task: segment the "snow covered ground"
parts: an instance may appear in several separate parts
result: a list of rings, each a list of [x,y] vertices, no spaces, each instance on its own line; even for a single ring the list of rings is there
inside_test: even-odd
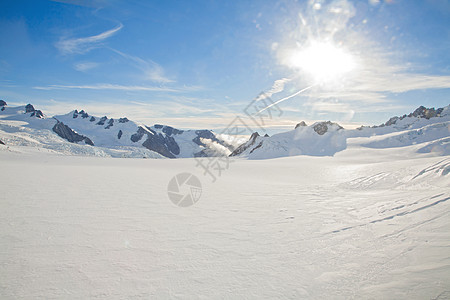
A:
[[[359,141],[333,157],[298,156],[267,160],[251,160],[235,159],[214,183],[197,168],[195,159],[132,159],[68,156],[56,155],[47,149],[0,146],[0,299],[127,299],[131,298],[232,299],[450,299],[450,156],[433,156],[433,152],[424,154],[416,153],[425,144],[385,149],[362,148]],[[176,207],[168,198],[167,185],[172,177],[180,172],[191,172],[201,180],[203,188],[201,199],[193,206],[186,208]]]

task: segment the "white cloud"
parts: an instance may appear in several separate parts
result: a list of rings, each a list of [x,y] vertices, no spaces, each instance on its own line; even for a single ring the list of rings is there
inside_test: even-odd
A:
[[[153,86],[132,86],[112,84],[96,84],[92,85],[60,85],[38,86],[32,88],[42,90],[62,90],[77,89],[100,90],[112,90],[133,91],[147,91],[170,92],[182,92],[187,90],[176,89],[174,88],[157,87]]]
[[[61,38],[55,45],[62,54],[82,54],[88,52],[93,49],[99,46],[101,43],[115,34],[123,28],[122,23],[120,25],[112,29],[96,35],[87,37],[79,38]]]
[[[148,81],[160,83],[171,83],[176,81],[167,77],[163,68],[157,63],[149,59],[145,60],[139,57],[127,54],[115,49],[109,48],[113,51],[118,54],[122,57],[132,62],[132,65],[143,72],[143,79]]]
[[[99,64],[94,62],[81,62],[74,64],[74,66],[75,70],[83,72],[87,71],[94,68],[98,67]]]

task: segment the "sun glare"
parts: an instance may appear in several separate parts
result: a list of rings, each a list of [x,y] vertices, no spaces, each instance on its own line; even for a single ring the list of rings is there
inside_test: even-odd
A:
[[[356,65],[354,59],[351,54],[342,49],[337,47],[330,43],[318,42],[313,42],[310,46],[302,50],[291,53],[289,60],[289,64],[293,67],[304,71],[312,75],[316,81],[320,82],[334,80],[338,79],[340,76],[353,70]]]

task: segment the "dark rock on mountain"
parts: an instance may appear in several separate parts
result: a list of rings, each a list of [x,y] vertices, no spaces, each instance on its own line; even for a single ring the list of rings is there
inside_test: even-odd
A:
[[[91,139],[85,136],[79,134],[63,123],[57,120],[57,122],[52,129],[53,131],[61,137],[69,141],[69,142],[76,143],[83,141],[87,144],[93,146],[94,146],[94,144]]]
[[[396,116],[392,117],[386,122],[384,124],[368,127],[371,128],[377,128],[394,125],[395,124],[400,120],[402,120],[408,117],[409,118],[423,118],[428,119],[437,117],[441,117],[441,113],[443,112],[444,108],[437,108],[439,109],[431,108],[427,108],[423,106],[420,106],[413,112],[407,115],[406,114],[400,117]],[[356,128],[360,130],[364,128],[366,126],[361,126],[363,127]]]
[[[313,126],[314,131],[318,134],[321,135],[325,134],[328,130],[328,127],[331,126],[335,125],[338,126],[338,130],[344,129],[339,124],[329,121],[325,121],[327,122],[322,122],[318,123]]]
[[[88,113],[83,110],[82,109],[79,113],[83,119],[84,119],[89,117]]]
[[[201,138],[209,139],[215,142],[220,142],[211,131],[207,130],[196,130],[195,132],[197,136],[192,140],[192,141],[198,145],[202,146],[206,146],[201,140]]]
[[[170,136],[171,135],[173,134],[174,135],[180,134],[184,132],[183,130],[179,130],[169,126],[163,126],[162,129],[163,132]]]
[[[5,106],[3,106],[0,110],[3,111],[5,110]]]
[[[96,120],[95,117],[92,116],[89,121],[92,122],[94,122]]]
[[[78,112],[76,109],[73,114],[73,117],[74,119],[78,117]]]
[[[439,117],[441,113],[443,110],[443,108],[439,108],[436,110],[433,108],[427,108],[423,106],[418,107],[413,113],[409,114],[408,117],[417,117],[422,118],[429,119],[433,117]]]
[[[0,144],[2,145],[6,145],[5,144],[4,142],[0,140]]]
[[[123,134],[122,130],[119,130],[118,135],[118,139],[120,139],[121,138]]]
[[[146,141],[142,144],[144,147],[148,149],[156,152],[166,157],[171,158],[175,158],[175,156],[169,150],[164,137],[160,134],[156,135],[152,135],[148,132],[148,137]],[[173,141],[173,138],[169,137],[166,138],[171,138]],[[178,149],[178,154],[179,152],[179,147]],[[174,140],[173,142],[176,144]]]
[[[266,137],[270,137],[267,133],[263,136]]]
[[[101,118],[98,123],[95,124],[97,125],[104,125],[107,119],[107,117],[105,116]]]
[[[108,121],[108,125],[104,128],[107,129],[108,129],[113,126],[114,122],[114,119],[111,119]]]
[[[236,148],[229,156],[235,156],[239,155],[245,151],[246,150],[254,146],[255,146],[257,138],[261,136],[259,134],[258,132],[254,132],[246,143],[243,144]],[[257,148],[261,147],[262,143],[262,140],[252,151],[256,149]]]
[[[0,100],[0,106],[7,106],[7,104],[4,100]]]
[[[299,127],[303,127],[308,125],[303,121],[302,121],[296,125],[295,128],[296,129]]]
[[[30,117],[43,118],[44,118],[44,115],[42,111],[40,110],[36,110],[32,112],[30,116]]]
[[[147,132],[141,127],[139,127],[137,132],[135,134],[131,135],[131,138],[130,138],[132,142],[137,142],[142,139],[142,138]]]
[[[129,122],[129,119],[125,117],[123,118],[119,118],[119,122],[118,120],[119,123],[124,123]]]
[[[30,113],[35,111],[35,107],[34,109],[33,105],[29,104],[28,103],[25,107],[25,111],[26,113]]]

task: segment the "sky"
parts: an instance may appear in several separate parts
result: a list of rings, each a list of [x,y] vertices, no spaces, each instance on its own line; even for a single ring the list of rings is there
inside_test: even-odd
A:
[[[0,1],[0,98],[12,105],[32,104],[49,116],[67,113],[74,109],[83,109],[94,116],[126,117],[148,125],[165,124],[184,129],[222,129],[238,115],[254,127],[246,112],[255,111],[279,100],[276,111],[266,110],[265,129],[271,132],[291,129],[303,119],[308,123],[323,120],[335,121],[346,127],[381,124],[392,116],[409,113],[419,106],[440,107],[450,105],[450,0],[381,0],[219,1],[55,0]]]

